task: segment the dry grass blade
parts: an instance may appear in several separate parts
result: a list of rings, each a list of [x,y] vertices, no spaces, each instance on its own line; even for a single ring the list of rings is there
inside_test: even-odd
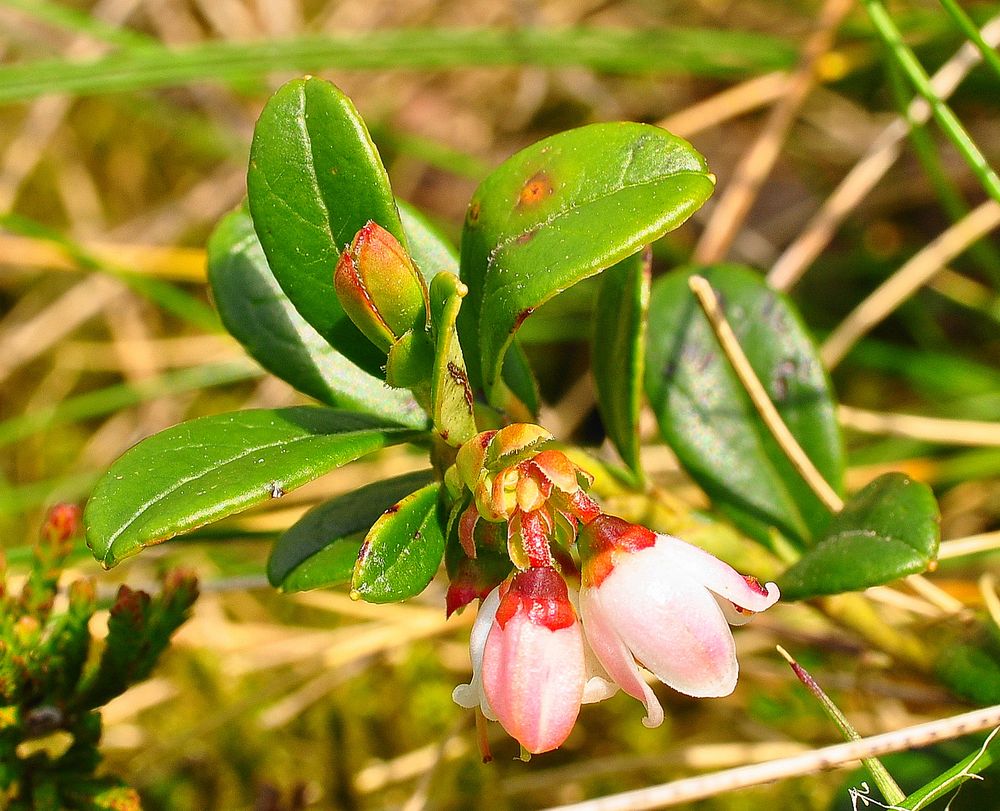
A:
[[[953,445],[965,445],[983,447],[1000,445],[1000,423],[970,420],[947,419],[886,412],[881,412],[841,405],[838,409],[838,419],[843,427],[865,433],[893,435],[928,442]]]
[[[75,285],[31,319],[14,327],[0,323],[0,383],[7,378],[20,367],[42,355],[79,326],[100,313],[113,301],[123,295],[125,291],[121,283],[110,277],[94,275]]]
[[[760,136],[745,153],[733,174],[732,180],[714,209],[707,226],[694,252],[695,263],[708,264],[724,259],[764,182],[773,167],[797,113],[816,80],[816,69],[819,61],[832,45],[836,30],[853,4],[850,0],[827,0],[821,12],[816,30],[806,42],[799,65],[787,80],[786,88],[770,115]]]
[[[1000,531],[995,531],[942,542],[939,547],[938,560],[945,560],[977,554],[1000,551]]]
[[[820,356],[827,369],[833,369],[860,338],[889,315],[904,301],[926,283],[947,263],[960,254],[973,243],[1000,225],[1000,204],[991,199],[983,203],[940,235],[916,254],[849,314],[830,335],[820,349]]]
[[[64,96],[49,96],[33,103],[18,134],[9,144],[0,163],[0,213],[12,209],[22,185],[34,170],[45,153],[46,148],[58,130],[71,108],[74,99]],[[142,4],[142,0],[103,0],[95,5],[92,12],[93,16],[113,26],[120,26]],[[106,51],[106,46],[95,42],[88,36],[82,36],[75,39],[66,50],[67,55],[74,57],[88,57],[100,55]]]
[[[926,123],[931,117],[931,106],[921,98],[913,101],[907,111],[907,120],[899,118],[886,127],[799,234],[773,265],[767,276],[768,282],[778,290],[789,290],[829,243],[840,224],[871,191],[900,156],[900,144],[912,126]],[[930,84],[939,98],[948,99],[971,69],[981,61],[981,54],[972,43],[967,42],[931,77]],[[994,17],[981,30],[984,39],[994,48],[1000,41],[1000,17]]]
[[[683,138],[690,138],[699,133],[777,100],[784,95],[788,87],[789,77],[786,72],[773,72],[750,79],[679,111],[657,122],[657,125]]]
[[[96,241],[83,241],[80,246],[85,253],[99,263],[111,265],[126,271],[172,281],[191,282],[204,282],[206,257],[203,249]],[[0,233],[0,264],[36,270],[80,271],[80,266],[59,247],[48,240]]]
[[[699,276],[691,276],[688,282],[703,309],[723,350],[765,424],[790,461],[817,496],[831,512],[839,512],[843,506],[843,501],[821,474],[785,424],[738,342],[722,311],[715,293],[706,279]]]
[[[765,763],[751,765],[588,801],[550,808],[545,811],[640,811],[671,806],[769,782],[812,773],[849,764],[860,759],[916,748],[1000,726],[1000,705],[909,727],[896,731],[819,749],[807,753]]]

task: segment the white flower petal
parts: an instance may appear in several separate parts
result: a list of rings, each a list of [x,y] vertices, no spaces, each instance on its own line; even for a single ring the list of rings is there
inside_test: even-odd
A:
[[[496,720],[496,716],[490,705],[483,688],[482,675],[482,665],[487,639],[500,603],[499,587],[492,590],[482,602],[470,635],[470,655],[472,662],[473,675],[470,683],[456,686],[453,691],[452,697],[456,704],[467,709],[472,709],[478,705],[489,720]]]
[[[665,534],[658,534],[655,546],[661,556],[669,557],[670,566],[678,569],[683,568],[692,577],[716,594],[743,608],[756,612],[764,611],[778,601],[780,594],[776,584],[768,583],[762,587],[763,592],[750,584],[745,577],[730,566],[702,549]]]
[[[734,641],[725,618],[713,595],[691,576],[686,566],[675,566],[671,547],[661,548],[659,541],[656,545],[622,557],[598,589],[603,614],[614,626],[623,642],[636,658],[662,681],[680,692],[697,697],[716,697],[730,694],[735,688],[738,672]]]
[[[602,603],[602,592],[596,588],[583,588],[580,593],[581,613],[585,636],[596,657],[614,680],[625,692],[643,702],[648,716],[642,722],[649,728],[658,727],[663,722],[663,710],[657,698],[640,674],[634,658],[613,626],[613,618],[608,616]]]

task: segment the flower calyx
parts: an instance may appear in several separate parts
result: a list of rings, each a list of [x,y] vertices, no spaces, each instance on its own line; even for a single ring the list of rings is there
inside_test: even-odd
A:
[[[585,493],[593,479],[559,450],[548,447],[554,437],[538,425],[520,423],[477,434],[459,449],[455,463],[445,480],[458,502],[453,514],[459,542],[466,555],[473,560],[477,555],[477,527],[481,521],[507,524],[507,551],[515,566],[520,570],[557,565],[564,556],[553,552],[553,544],[566,548],[575,540],[578,525],[586,524],[600,514],[599,506]]]

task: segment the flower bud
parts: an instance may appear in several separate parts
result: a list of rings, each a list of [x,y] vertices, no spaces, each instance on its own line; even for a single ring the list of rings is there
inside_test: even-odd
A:
[[[423,330],[426,324],[428,302],[427,285],[402,246],[393,235],[373,221],[369,221],[354,237],[351,243],[341,255],[334,273],[334,285],[339,302],[350,319],[367,338],[385,352],[409,330]]]
[[[574,725],[582,703],[587,679],[583,640],[580,624],[570,600],[565,581],[552,568],[532,568],[514,576],[506,587],[500,586],[500,599],[485,645],[482,662],[482,685],[489,705],[506,731],[533,754],[553,750],[565,741]]]

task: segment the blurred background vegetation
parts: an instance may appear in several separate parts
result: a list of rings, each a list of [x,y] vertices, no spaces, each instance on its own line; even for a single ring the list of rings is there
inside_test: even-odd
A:
[[[330,78],[351,96],[370,127],[397,195],[418,205],[457,241],[465,206],[480,177],[512,152],[550,133],[595,121],[626,119],[658,123],[693,141],[719,178],[718,202],[751,149],[771,146],[774,156],[725,257],[766,271],[808,227],[810,217],[913,97],[860,4],[767,0],[562,0],[498,3],[487,0],[0,0],[0,540],[14,569],[25,561],[46,504],[84,500],[98,475],[132,443],[184,419],[229,409],[292,404],[298,396],[254,365],[219,325],[206,293],[203,246],[216,220],[242,201],[252,126],[267,96],[286,79],[307,71]],[[313,503],[373,478],[422,466],[420,458],[397,448],[336,472],[264,509],[152,551],[106,574],[81,546],[72,565],[108,598],[119,582],[155,589],[157,571],[182,562],[200,572],[204,595],[155,676],[114,702],[105,714],[107,767],[138,787],[150,809],[527,808],[597,796],[695,773],[799,752],[838,740],[836,731],[773,650],[780,641],[808,665],[864,735],[962,710],[956,699],[804,606],[779,606],[738,634],[744,678],[731,699],[700,702],[663,690],[669,720],[658,730],[643,729],[636,703],[623,696],[586,710],[564,749],[522,765],[497,727],[494,764],[480,764],[470,715],[451,703],[452,686],[468,676],[468,614],[445,623],[439,584],[407,605],[367,606],[336,590],[281,596],[267,587],[262,573],[271,539]],[[967,537],[1000,529],[1000,247],[987,237],[938,272],[857,344],[832,373],[849,438],[850,487],[892,468],[932,484],[941,502],[943,538]],[[887,173],[857,203],[791,293],[819,340],[926,243],[986,198],[980,181],[934,124],[913,129]],[[589,286],[585,282],[540,310],[521,329],[548,401],[542,422],[560,437],[598,446],[603,439],[587,369]],[[849,808],[847,788],[865,778],[833,772],[701,801],[704,809]],[[893,19],[929,73],[949,61],[967,40],[947,2],[904,0],[888,4]],[[1000,73],[978,65],[948,101],[987,158],[1000,155]],[[649,419],[645,462],[673,508],[697,514],[708,504],[659,443]],[[982,607],[980,577],[998,569],[994,557],[943,562],[935,581],[964,610]],[[913,787],[975,748],[969,741],[887,761],[900,781]],[[717,210],[711,202],[692,222],[655,246],[656,274],[688,261]],[[900,602],[887,616],[931,634],[947,620],[948,607]],[[1000,808],[996,782],[967,786],[954,808]],[[1000,4],[970,1],[961,5],[979,28],[1000,12]],[[906,423],[896,412],[968,423]],[[699,531],[733,534],[704,515]]]

